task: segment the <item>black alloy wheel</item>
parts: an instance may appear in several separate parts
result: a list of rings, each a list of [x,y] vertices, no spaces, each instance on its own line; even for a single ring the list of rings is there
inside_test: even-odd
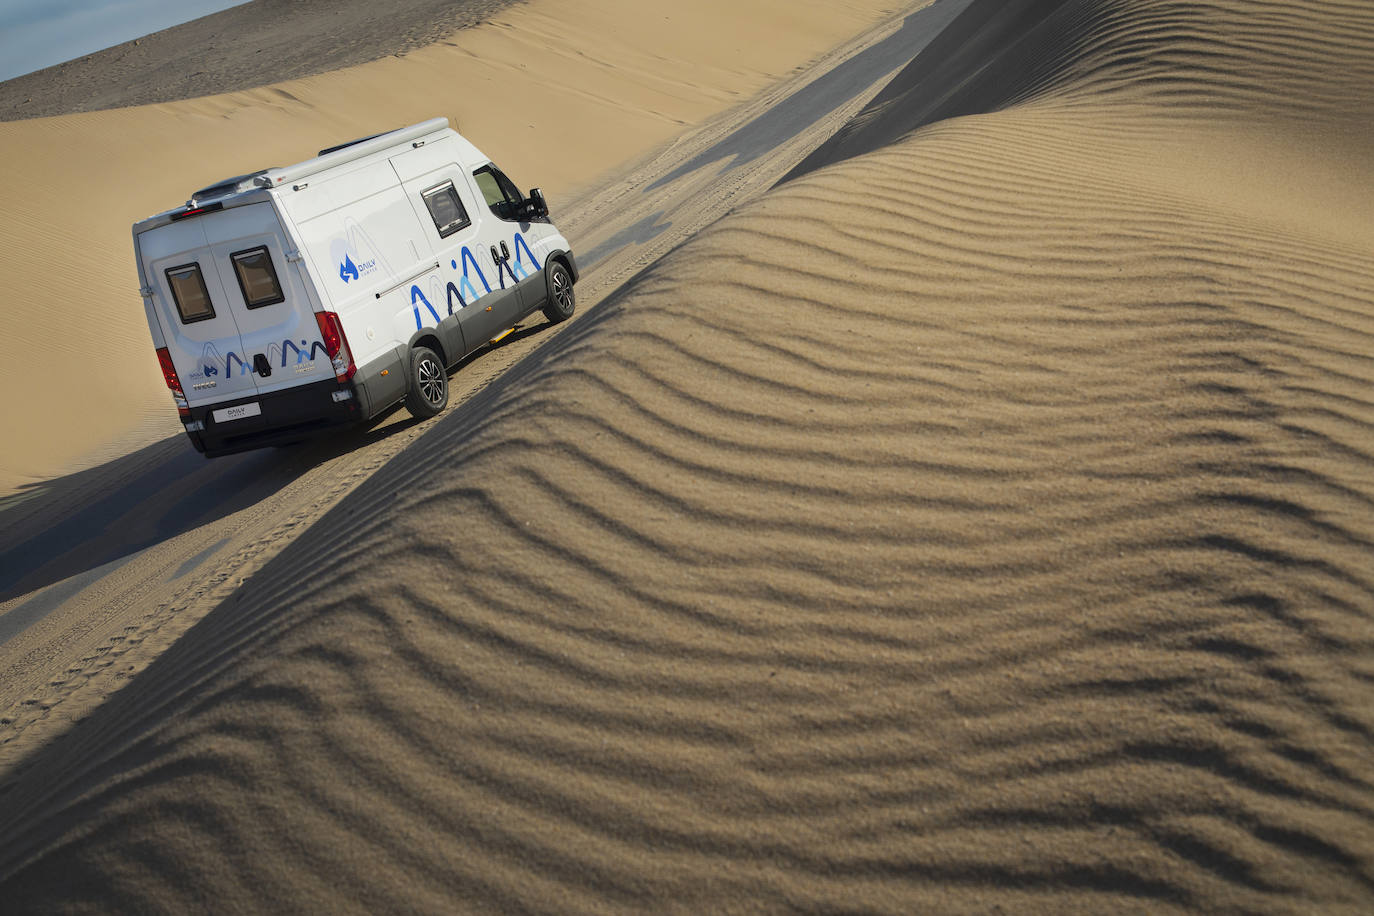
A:
[[[427,419],[440,413],[448,403],[447,373],[441,359],[431,348],[421,346],[413,349],[411,355],[410,383],[405,399],[405,407],[416,419]]]
[[[542,311],[550,323],[558,323],[571,317],[575,310],[575,296],[572,279],[566,267],[561,262],[555,261],[548,266],[551,297]]]

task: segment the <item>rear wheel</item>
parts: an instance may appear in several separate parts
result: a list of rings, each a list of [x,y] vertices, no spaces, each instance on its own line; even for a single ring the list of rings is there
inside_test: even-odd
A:
[[[441,360],[433,350],[422,346],[414,348],[411,352],[410,379],[405,401],[406,408],[416,419],[425,419],[435,416],[444,409],[448,400],[447,373]]]
[[[542,312],[551,323],[558,323],[571,317],[575,310],[575,297],[572,278],[567,269],[561,262],[554,261],[548,266],[549,274],[550,298]]]

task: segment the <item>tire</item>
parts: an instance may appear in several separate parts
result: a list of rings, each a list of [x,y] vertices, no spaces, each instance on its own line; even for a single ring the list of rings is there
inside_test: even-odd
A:
[[[575,296],[572,279],[566,267],[557,260],[548,266],[551,296],[543,309],[543,313],[550,323],[559,323],[573,316],[575,309]]]
[[[425,419],[435,416],[443,410],[448,401],[447,372],[439,356],[431,348],[420,346],[411,351],[409,384],[404,403],[409,413],[417,419]]]

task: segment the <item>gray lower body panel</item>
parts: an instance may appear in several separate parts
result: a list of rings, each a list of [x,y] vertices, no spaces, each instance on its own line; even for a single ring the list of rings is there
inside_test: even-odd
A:
[[[406,368],[406,347],[399,346],[371,360],[364,366],[359,367],[353,381],[358,394],[359,406],[364,417],[370,419],[405,397],[408,380]]]

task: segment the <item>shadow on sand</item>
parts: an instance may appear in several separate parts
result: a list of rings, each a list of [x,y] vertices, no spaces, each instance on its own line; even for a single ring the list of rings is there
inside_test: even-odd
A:
[[[417,421],[390,422],[384,417],[369,430],[347,429],[285,448],[259,450],[208,461],[178,434],[104,464],[24,489],[0,513],[0,603],[65,579],[130,558],[142,550],[266,500],[313,467],[336,456],[404,430]]]
[[[367,429],[345,428],[285,448],[267,448],[208,461],[178,434],[96,467],[28,487],[0,502],[0,603],[84,574],[108,574],[143,550],[267,500],[313,468],[333,458],[386,439],[418,424],[398,405],[374,420]],[[541,320],[521,327],[498,343],[469,355],[450,373],[451,377],[483,355],[545,332],[551,326]],[[0,616],[0,643],[11,637],[32,621],[22,605]],[[189,559],[177,575],[191,571],[203,557]],[[484,387],[498,390],[508,379],[497,378]],[[521,373],[514,367],[502,374],[513,378]],[[89,583],[83,580],[74,584],[82,589]],[[456,413],[450,409],[440,422]],[[519,362],[529,365],[530,355]]]

